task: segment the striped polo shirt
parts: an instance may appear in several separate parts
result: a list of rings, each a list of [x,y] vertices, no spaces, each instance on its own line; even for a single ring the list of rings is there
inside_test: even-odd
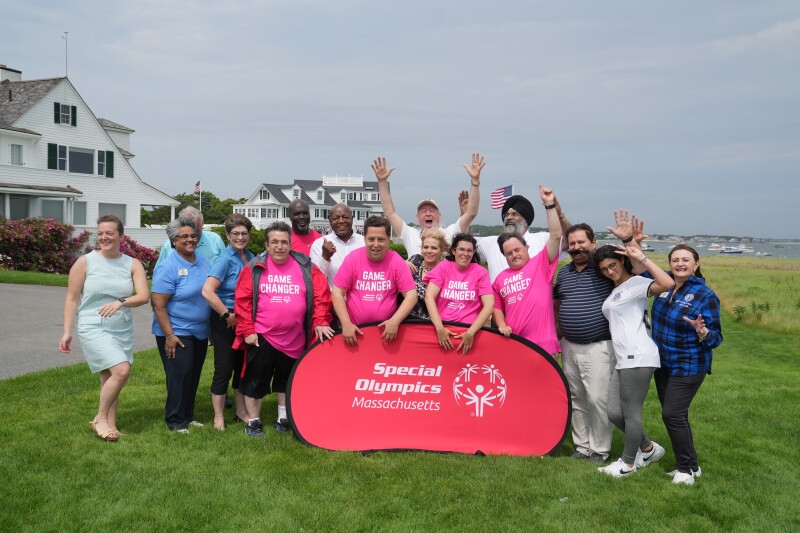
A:
[[[614,286],[612,281],[604,276],[590,262],[583,270],[578,271],[572,261],[559,270],[553,292],[553,300],[560,300],[559,317],[559,324],[564,337],[570,342],[577,344],[587,344],[611,339],[608,323],[602,312],[602,304],[610,294]]]

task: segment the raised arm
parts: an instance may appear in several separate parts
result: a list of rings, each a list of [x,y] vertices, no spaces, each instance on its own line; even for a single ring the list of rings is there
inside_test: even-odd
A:
[[[637,218],[636,215],[630,216],[628,210],[622,209],[614,210],[614,216],[616,227],[614,228],[608,227],[606,228],[626,246],[630,245],[641,250],[640,244],[646,237],[642,232],[644,225],[643,221]],[[644,273],[646,270],[643,265],[633,262],[632,266],[633,273],[638,275]]]
[[[371,166],[378,182],[378,186],[382,208],[385,216],[390,222],[393,230],[398,237],[402,234],[404,223],[401,217],[397,214],[390,192],[388,180],[395,167],[387,168],[385,157],[377,157]]]
[[[471,166],[463,165],[470,177],[471,183],[467,201],[466,211],[460,217],[458,221],[460,230],[465,233],[469,232],[470,226],[478,214],[479,208],[480,194],[479,190],[480,182],[480,174],[485,165],[484,158],[480,153],[473,153]]]
[[[638,264],[653,276],[654,281],[650,286],[649,291],[649,296],[657,294],[673,289],[675,285],[674,279],[662,269],[647,257],[638,245],[633,245],[633,243],[627,243],[624,248],[617,250],[617,253],[628,256],[631,260],[631,264]]]
[[[561,222],[557,213],[555,195],[552,189],[539,185],[540,197],[545,208],[548,226],[549,236],[546,246],[549,261],[551,262],[556,259],[559,255],[561,247],[562,229]]]
[[[562,235],[566,235],[567,231],[571,226],[572,224],[562,209],[558,198],[554,196],[554,201],[556,205],[556,211],[562,230]],[[568,240],[563,238],[561,248],[563,251],[567,251],[569,247]]]

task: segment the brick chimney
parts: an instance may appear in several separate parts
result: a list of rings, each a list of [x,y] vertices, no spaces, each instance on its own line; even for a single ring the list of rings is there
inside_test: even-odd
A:
[[[7,80],[12,81],[21,81],[21,71],[16,70],[10,68],[5,65],[0,64],[0,82]]]

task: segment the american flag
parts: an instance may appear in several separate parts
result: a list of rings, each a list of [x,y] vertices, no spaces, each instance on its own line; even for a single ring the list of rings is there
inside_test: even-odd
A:
[[[499,188],[491,192],[491,209],[500,209],[503,205],[507,199],[511,197],[513,193],[513,184],[511,185]]]
[[[201,192],[200,181],[198,181],[195,185],[194,189],[194,193],[199,193]]]

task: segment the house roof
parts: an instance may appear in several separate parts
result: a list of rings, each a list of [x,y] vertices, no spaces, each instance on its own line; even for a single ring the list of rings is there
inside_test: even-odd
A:
[[[281,185],[263,183],[262,187],[268,190],[271,195],[280,203],[289,203],[290,201],[283,193],[281,190]]]
[[[132,153],[118,146],[117,147],[117,148],[123,156],[129,159],[135,157],[135,154]]]
[[[0,126],[8,130],[16,120],[42,98],[65,78],[52,78],[48,79],[23,81],[13,81],[5,80],[0,83]],[[29,130],[15,129],[27,133],[36,133]]]
[[[130,133],[133,133],[135,130],[120,124],[114,122],[104,118],[98,118],[97,120],[99,124],[105,128],[115,129]]]

